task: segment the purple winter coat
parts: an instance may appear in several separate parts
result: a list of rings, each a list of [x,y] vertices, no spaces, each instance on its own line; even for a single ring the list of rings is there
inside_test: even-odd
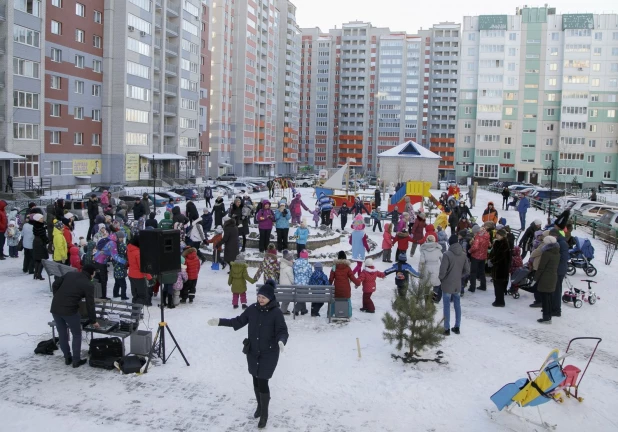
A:
[[[258,227],[261,231],[263,229],[266,230],[272,230],[275,219],[274,213],[270,208],[266,209],[262,208],[262,209],[258,211],[257,215]]]

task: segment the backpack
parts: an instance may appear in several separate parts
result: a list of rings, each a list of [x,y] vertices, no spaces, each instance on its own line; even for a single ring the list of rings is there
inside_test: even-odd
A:
[[[34,351],[35,354],[53,355],[54,351],[58,349],[57,345],[60,338],[55,338],[39,342],[36,347]]]

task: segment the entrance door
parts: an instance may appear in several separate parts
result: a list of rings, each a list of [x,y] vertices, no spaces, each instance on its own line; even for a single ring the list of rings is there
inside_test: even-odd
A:
[[[526,172],[518,172],[517,178],[518,182],[525,182],[526,180]]]
[[[534,172],[531,172],[530,175],[530,183],[535,184],[533,185],[538,185],[538,173]]]

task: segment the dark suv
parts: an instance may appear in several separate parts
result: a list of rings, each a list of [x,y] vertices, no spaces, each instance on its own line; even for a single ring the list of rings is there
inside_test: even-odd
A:
[[[235,181],[237,180],[237,176],[233,173],[226,173],[216,178],[217,181]]]

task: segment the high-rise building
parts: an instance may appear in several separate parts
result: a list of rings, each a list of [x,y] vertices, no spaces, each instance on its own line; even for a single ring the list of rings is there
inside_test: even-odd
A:
[[[460,71],[460,90],[457,137],[457,161],[470,164],[457,167],[457,177],[471,177],[483,181],[527,181],[544,185],[550,183],[550,168],[552,160],[558,171],[552,179],[562,184],[576,183],[586,187],[599,185],[603,181],[615,182],[618,141],[617,106],[618,88],[618,14],[557,14],[555,8],[545,6],[517,9],[515,15],[491,15],[463,17]]]
[[[294,173],[298,171],[299,120],[300,76],[300,59],[301,37],[300,30],[296,22],[296,7],[289,0],[277,0],[276,6],[279,11],[280,20],[279,25],[278,57],[279,63],[276,85],[278,86],[277,97],[277,105],[278,111],[276,129],[276,146],[275,150],[276,166],[276,173]]]

